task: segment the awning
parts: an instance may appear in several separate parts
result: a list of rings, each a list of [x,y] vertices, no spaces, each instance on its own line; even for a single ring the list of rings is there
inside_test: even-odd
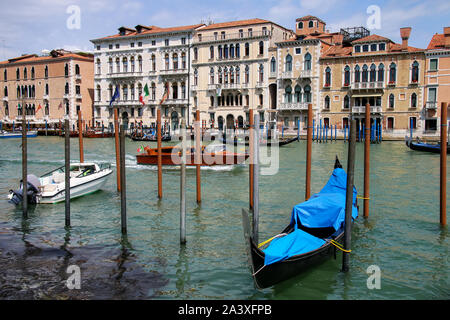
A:
[[[375,97],[380,97],[384,94],[380,93],[375,93],[371,94],[353,94],[352,97],[357,98]]]

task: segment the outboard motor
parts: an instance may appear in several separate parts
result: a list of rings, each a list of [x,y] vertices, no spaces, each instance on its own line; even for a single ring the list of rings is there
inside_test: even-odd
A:
[[[28,175],[27,178],[27,199],[29,204],[37,204],[38,197],[39,193],[38,189],[40,185],[39,179],[34,175]],[[21,179],[19,189],[14,191],[10,189],[9,201],[7,202],[17,205],[23,202],[23,182]]]

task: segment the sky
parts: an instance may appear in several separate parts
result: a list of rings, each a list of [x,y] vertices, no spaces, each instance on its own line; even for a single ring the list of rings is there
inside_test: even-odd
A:
[[[93,45],[90,40],[117,33],[120,26],[134,27],[139,24],[166,27],[196,24],[205,21],[211,20],[216,23],[221,22],[257,18],[270,20],[287,28],[295,30],[295,19],[307,15],[314,15],[325,21],[330,32],[338,31],[342,27],[364,26],[369,28],[372,34],[378,34],[399,43],[401,42],[399,28],[408,26],[413,28],[408,45],[420,48],[426,48],[433,34],[443,32],[443,27],[450,26],[450,1],[446,0],[317,0],[228,0],[217,1],[205,0],[182,1],[128,0],[0,0],[0,61],[25,54],[33,53],[41,54],[43,50],[49,50],[60,48],[77,51],[93,51]]]

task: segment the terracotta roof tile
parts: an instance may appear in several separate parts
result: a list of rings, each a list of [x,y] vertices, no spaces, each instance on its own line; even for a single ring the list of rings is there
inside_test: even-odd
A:
[[[251,25],[265,23],[270,23],[270,21],[257,18],[253,19],[243,20],[234,21],[219,23],[212,24],[205,27],[200,30],[209,30],[223,28],[233,27]]]
[[[296,19],[296,22],[302,21],[317,20],[325,24],[325,22],[319,18],[315,16],[309,15],[299,18]]]
[[[63,59],[71,58],[78,59],[89,60],[94,61],[94,60],[93,56],[88,56],[75,53],[68,53],[57,57],[47,56],[38,56],[35,54],[31,55],[23,56],[25,58],[17,60],[17,59],[22,57],[8,59],[10,60],[0,62],[0,64],[4,64],[25,63],[30,63],[46,61],[52,60]]]
[[[352,43],[357,43],[370,42],[381,41],[385,41],[392,42],[390,39],[374,34],[363,38],[352,41]]]
[[[444,34],[435,34],[432,38],[427,48],[427,50],[440,49],[446,48],[445,47],[445,38]]]

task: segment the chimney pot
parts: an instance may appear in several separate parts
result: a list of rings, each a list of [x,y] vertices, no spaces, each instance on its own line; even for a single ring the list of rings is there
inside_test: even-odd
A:
[[[400,28],[400,33],[402,40],[402,49],[403,51],[407,51],[408,49],[408,42],[411,32],[412,28],[410,27],[403,27],[405,28]]]
[[[450,27],[444,27],[444,45],[446,48],[450,48]]]

